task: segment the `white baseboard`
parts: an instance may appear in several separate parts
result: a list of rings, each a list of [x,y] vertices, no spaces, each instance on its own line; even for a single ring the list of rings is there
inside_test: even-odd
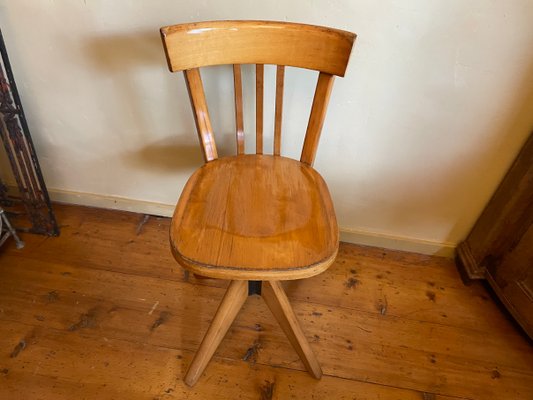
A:
[[[49,189],[48,190],[51,200],[60,203],[74,204],[93,207],[109,209],[113,209],[160,216],[171,217],[174,211],[175,205],[155,202],[132,199],[116,196],[79,192],[57,189]]]
[[[365,245],[390,249],[430,255],[440,256],[450,258],[454,257],[456,244],[448,242],[443,242],[431,241],[414,238],[397,236],[385,234],[362,230],[358,230],[340,227],[340,240],[346,242],[362,245]]]
[[[340,237],[341,241],[357,244],[418,253],[430,255],[435,255],[447,257],[453,257],[456,245],[452,243],[444,242],[430,241],[413,238],[396,236],[378,233],[369,231],[340,227]],[[89,193],[85,193],[56,189],[49,189],[49,193],[52,200],[56,202],[127,211],[146,214],[164,216],[172,216],[175,205],[125,198],[121,197]]]

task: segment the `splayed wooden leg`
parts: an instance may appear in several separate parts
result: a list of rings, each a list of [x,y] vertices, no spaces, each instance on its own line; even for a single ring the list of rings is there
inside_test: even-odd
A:
[[[197,381],[215,352],[245,301],[248,296],[248,281],[232,281],[229,286],[226,293],[204,338],[186,374],[184,381],[188,386],[193,386]]]
[[[306,338],[303,332],[285,293],[279,281],[263,281],[261,294],[270,309],[309,372],[315,378],[320,379],[322,375],[322,371],[319,363]]]

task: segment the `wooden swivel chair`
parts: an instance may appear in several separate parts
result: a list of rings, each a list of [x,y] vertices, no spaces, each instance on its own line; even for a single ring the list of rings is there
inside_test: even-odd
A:
[[[338,249],[338,229],[331,198],[324,180],[312,167],[335,75],[344,76],[355,35],[344,31],[302,24],[260,21],[219,21],[175,25],[162,28],[161,33],[170,72],[183,71],[190,97],[199,138],[206,163],[193,174],[184,188],[175,211],[170,230],[171,248],[176,259],[185,269],[201,276],[231,280],[227,291],[185,377],[185,382],[190,386],[195,385],[249,294],[261,294],[311,375],[319,379],[322,374],[321,368],[300,326],[279,281],[306,278],[323,272],[334,262]],[[281,136],[284,72],[285,65],[320,71],[300,161],[281,156]],[[237,156],[218,158],[200,73],[199,67],[233,63]],[[256,154],[244,154],[244,136],[241,64],[256,64]],[[274,145],[273,155],[263,154],[263,80],[264,64],[277,64],[276,81]]]

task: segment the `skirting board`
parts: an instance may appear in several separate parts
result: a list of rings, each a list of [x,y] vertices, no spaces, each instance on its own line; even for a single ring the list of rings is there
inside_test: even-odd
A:
[[[55,202],[80,205],[99,208],[112,209],[160,216],[171,217],[174,211],[175,205],[155,202],[132,199],[117,196],[103,195],[91,193],[77,192],[58,189],[49,189],[48,190],[51,200]]]
[[[416,253],[450,258],[454,258],[456,245],[452,243],[446,242],[429,241],[415,238],[397,236],[379,233],[363,230],[357,230],[350,228],[340,227],[340,241],[370,246]]]
[[[340,240],[346,242],[357,244],[411,252],[423,254],[440,256],[452,258],[454,255],[456,245],[452,243],[421,240],[421,239],[402,237],[349,228],[340,227]],[[49,189],[49,193],[52,200],[56,202],[127,211],[146,214],[164,216],[172,216],[175,205],[131,199],[115,196],[110,196],[97,194],[76,192],[56,189]]]

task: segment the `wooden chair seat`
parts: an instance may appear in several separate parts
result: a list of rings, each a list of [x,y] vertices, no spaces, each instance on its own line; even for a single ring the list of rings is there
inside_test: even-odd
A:
[[[175,211],[170,232],[172,250],[178,262],[191,271],[202,276],[235,280],[283,280],[304,278],[323,272],[333,261],[338,251],[338,230],[331,198],[326,184],[318,172],[308,165],[286,157],[267,155],[240,155],[220,158],[206,164],[195,172],[186,184]]]

